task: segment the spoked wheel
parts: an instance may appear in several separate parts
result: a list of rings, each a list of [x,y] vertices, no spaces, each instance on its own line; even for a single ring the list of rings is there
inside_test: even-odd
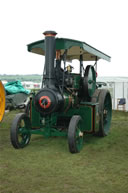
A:
[[[11,142],[14,147],[14,148],[18,149],[20,148],[24,148],[27,144],[28,146],[31,137],[30,130],[31,126],[29,117],[24,113],[20,113],[18,114],[17,114],[13,121],[11,128],[10,135],[11,138]]]
[[[111,121],[112,115],[112,104],[110,92],[107,90],[101,90],[100,94],[99,95],[99,119],[100,117],[99,122],[99,135],[103,137],[107,135],[108,135],[110,128]]]
[[[69,124],[68,133],[68,137],[69,151],[72,153],[76,153],[80,152],[81,148],[82,150],[83,142],[83,132],[81,130],[81,117],[76,115],[74,115],[71,119]]]

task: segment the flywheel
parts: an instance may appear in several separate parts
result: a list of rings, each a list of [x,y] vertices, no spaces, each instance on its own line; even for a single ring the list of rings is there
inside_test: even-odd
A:
[[[96,73],[94,67],[92,65],[88,65],[85,70],[83,82],[83,86],[84,94],[86,97],[91,98],[94,92],[95,92],[96,86]]]

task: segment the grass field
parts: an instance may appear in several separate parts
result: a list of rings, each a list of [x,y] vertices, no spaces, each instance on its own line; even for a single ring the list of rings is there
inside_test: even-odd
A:
[[[72,154],[68,152],[67,138],[55,138],[45,139],[40,136],[32,136],[30,143],[26,148],[19,150],[15,150],[10,143],[10,131],[9,129],[13,118],[17,111],[13,111],[10,113],[6,113],[3,121],[0,126],[0,193],[128,193],[128,113],[114,111],[113,116],[110,134],[104,138],[100,138],[93,136],[86,136],[83,149],[79,154]]]

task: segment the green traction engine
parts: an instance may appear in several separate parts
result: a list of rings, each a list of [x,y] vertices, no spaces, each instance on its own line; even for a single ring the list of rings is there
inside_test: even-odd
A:
[[[97,61],[100,59],[110,61],[110,57],[89,45],[83,42],[70,39],[56,38],[56,32],[52,31],[44,31],[45,39],[32,43],[28,45],[28,51],[36,54],[45,55],[45,63],[43,73],[42,85],[41,89],[30,97],[30,101],[27,106],[25,113],[21,113],[17,114],[12,123],[11,130],[11,141],[13,146],[18,149],[26,146],[29,142],[32,134],[37,134],[42,135],[47,138],[54,136],[62,136],[67,137],[68,141],[69,151],[72,153],[79,153],[83,145],[83,139],[85,134],[89,133],[104,137],[108,134],[110,127],[112,111],[111,97],[109,91],[98,87],[98,83],[96,83],[96,75]],[[84,61],[93,61],[94,65],[85,65]],[[73,61],[72,65],[68,64]]]

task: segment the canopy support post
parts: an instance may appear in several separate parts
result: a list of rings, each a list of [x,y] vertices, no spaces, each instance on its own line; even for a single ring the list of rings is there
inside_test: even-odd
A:
[[[96,73],[97,73],[97,63],[98,59],[96,55],[95,65],[94,63],[94,65]]]
[[[83,55],[80,55],[80,75],[82,76],[83,63]]]

